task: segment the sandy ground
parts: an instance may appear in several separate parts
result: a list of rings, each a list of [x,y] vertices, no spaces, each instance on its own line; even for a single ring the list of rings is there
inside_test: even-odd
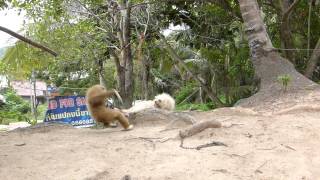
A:
[[[320,120],[320,113],[305,110],[289,112],[279,115],[262,115],[234,108],[227,108],[208,112],[201,112],[193,113],[197,121],[202,121],[210,119],[215,119],[223,123],[223,127],[218,129],[208,129],[192,137],[185,139],[185,146],[192,147],[216,141],[224,142],[227,146],[215,146],[204,148],[200,150],[179,148],[180,140],[176,139],[167,139],[177,137],[179,129],[173,129],[165,131],[166,123],[137,123],[133,131],[123,131],[119,128],[93,129],[76,129],[64,126],[53,126],[23,129],[0,133],[0,179],[5,180],[42,180],[46,179],[75,180],[87,179],[96,180],[118,180],[123,178],[138,180],[142,179],[153,180],[184,180],[188,179],[197,180],[211,179],[220,180],[238,179],[243,180],[268,180],[272,179],[305,180],[313,180],[320,179]],[[187,125],[179,127],[183,129]]]

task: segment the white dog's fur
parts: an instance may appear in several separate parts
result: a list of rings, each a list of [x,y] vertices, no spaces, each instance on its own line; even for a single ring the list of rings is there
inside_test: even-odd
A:
[[[139,100],[135,101],[133,106],[131,108],[127,109],[123,109],[122,111],[128,113],[133,113],[141,111],[145,109],[154,108],[154,102],[150,100]]]
[[[175,101],[170,95],[166,93],[163,93],[156,96],[155,96],[154,100],[139,100],[135,101],[133,106],[131,108],[127,109],[123,109],[122,111],[126,113],[133,113],[141,111],[147,109],[152,108],[156,108],[168,110],[173,111],[175,108]]]
[[[166,110],[173,111],[175,108],[175,101],[170,95],[166,93],[162,93],[162,94],[157,95],[154,100],[154,104],[156,108],[164,109]]]

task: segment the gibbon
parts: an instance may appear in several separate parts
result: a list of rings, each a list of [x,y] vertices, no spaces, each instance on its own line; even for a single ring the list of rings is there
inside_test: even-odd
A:
[[[116,90],[110,90],[108,91],[107,89],[100,85],[94,85],[87,90],[86,97],[87,104],[89,113],[90,113],[92,117],[95,121],[103,123],[105,126],[109,126],[112,122],[116,120],[119,121],[125,130],[129,130],[133,129],[133,125],[130,125],[128,120],[120,110],[116,109],[107,108],[105,105],[105,102],[107,98],[113,96],[111,95],[116,95],[121,98]]]

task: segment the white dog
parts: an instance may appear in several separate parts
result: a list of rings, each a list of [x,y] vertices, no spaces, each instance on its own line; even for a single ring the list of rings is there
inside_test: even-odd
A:
[[[172,111],[175,109],[175,101],[170,95],[166,93],[161,93],[163,94],[160,94],[156,96],[155,97],[154,101],[154,105],[156,108],[163,109],[167,110]]]
[[[141,111],[146,109],[153,108],[165,109],[166,110],[173,111],[175,108],[175,101],[170,95],[166,93],[163,93],[156,96],[155,96],[154,100],[139,100],[135,101],[133,106],[131,108],[127,109],[123,109],[122,111],[126,113],[133,113]]]

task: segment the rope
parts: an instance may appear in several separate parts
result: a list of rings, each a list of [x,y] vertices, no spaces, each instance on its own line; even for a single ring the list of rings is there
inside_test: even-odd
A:
[[[320,51],[320,49],[310,49],[296,48],[290,48],[292,49],[288,48],[266,48],[269,50],[277,50],[292,51],[299,51],[297,50],[306,51],[312,51],[317,50],[315,51]]]

